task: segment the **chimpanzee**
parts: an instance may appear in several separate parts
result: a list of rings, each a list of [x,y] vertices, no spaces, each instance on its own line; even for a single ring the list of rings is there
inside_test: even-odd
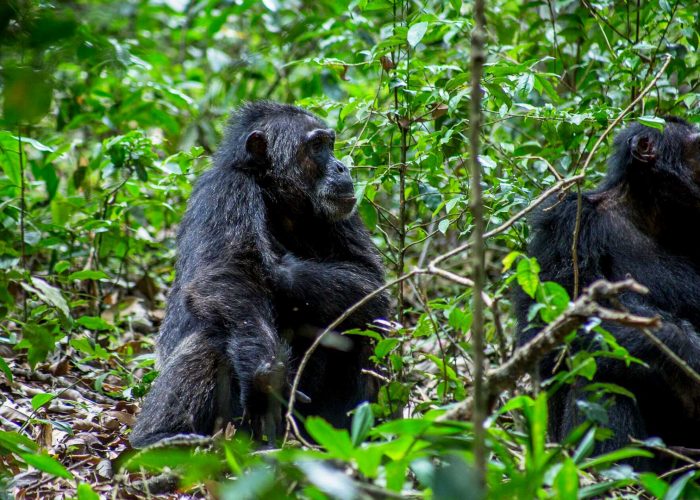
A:
[[[333,156],[335,132],[313,114],[294,106],[264,101],[245,104],[233,113],[213,167],[198,179],[179,231],[176,276],[168,301],[167,310],[157,343],[158,376],[146,398],[130,440],[135,448],[180,434],[210,434],[229,421],[237,422],[258,437],[273,441],[281,423],[280,398],[286,398],[296,366],[317,334],[355,303],[383,284],[383,267],[377,251],[356,212],[353,182],[347,167]],[[301,377],[296,407],[303,415],[319,415],[338,428],[349,424],[348,411],[376,395],[376,381],[361,371],[370,367],[371,344],[366,336],[335,336],[315,352]],[[364,328],[374,320],[388,315],[388,296],[380,294],[355,311],[341,326],[341,330]]]
[[[596,190],[583,192],[577,248],[581,286],[587,286],[600,277],[616,282],[630,276],[650,289],[646,296],[630,293],[620,296],[620,303],[636,315],[661,317],[662,326],[651,332],[700,374],[700,233],[692,229],[700,218],[700,135],[697,129],[679,118],[668,117],[663,131],[634,123],[615,139],[615,151],[606,178]],[[617,342],[645,364],[623,362],[606,357],[598,357],[594,382],[617,384],[633,393],[635,398],[620,395],[608,397],[608,427],[615,435],[597,445],[597,451],[606,452],[628,444],[630,438],[660,437],[667,445],[700,449],[700,386],[638,329],[604,322],[601,326],[613,334]],[[558,282],[571,293],[575,284],[571,248],[577,215],[578,195],[570,194],[562,200],[555,196],[534,218],[529,252],[541,264],[541,280]],[[571,430],[585,420],[577,401],[586,397],[585,384],[575,383],[556,392],[550,402],[550,437],[556,441],[563,441]],[[537,334],[537,324],[528,325],[528,310],[532,302],[523,292],[516,295],[520,344]],[[581,349],[597,350],[595,335],[579,331],[571,347],[574,352]],[[540,364],[540,375],[544,379],[552,376],[561,353],[555,353]],[[664,461],[657,459],[639,466],[658,468]]]

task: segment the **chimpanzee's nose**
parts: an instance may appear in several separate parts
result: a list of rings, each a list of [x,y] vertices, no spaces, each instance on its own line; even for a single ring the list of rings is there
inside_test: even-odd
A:
[[[338,173],[344,173],[347,171],[347,167],[340,161],[338,160],[334,160],[335,164],[335,167]]]
[[[336,185],[336,192],[338,196],[354,196],[354,186],[351,180],[340,180]]]

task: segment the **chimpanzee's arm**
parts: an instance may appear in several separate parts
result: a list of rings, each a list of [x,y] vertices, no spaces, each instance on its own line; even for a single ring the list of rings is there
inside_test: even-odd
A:
[[[278,262],[272,269],[272,279],[275,292],[275,308],[287,318],[319,326],[330,324],[350,307],[385,284],[381,259],[367,231],[358,216],[354,215],[349,219],[329,226],[323,236],[325,243],[334,248],[323,260],[305,259],[290,253],[283,253]],[[388,293],[382,292],[360,307],[342,324],[341,328],[363,328],[376,319],[386,318],[389,313]]]
[[[245,268],[232,264],[199,269],[184,289],[186,307],[195,317],[216,326],[218,330],[228,331],[227,350],[241,385],[241,402],[245,405],[262,367],[274,367],[280,360],[280,354],[283,350],[275,328],[271,292],[262,281],[260,268],[252,262]]]
[[[344,262],[320,262],[300,259],[288,254],[282,258],[277,272],[276,285],[278,289],[278,307],[294,316],[304,318],[313,318],[312,324],[325,325],[337,319],[343,312],[382,285],[383,281],[377,270],[364,263]],[[388,299],[385,293],[380,293],[353,313],[344,326],[361,328],[376,319],[387,317]]]

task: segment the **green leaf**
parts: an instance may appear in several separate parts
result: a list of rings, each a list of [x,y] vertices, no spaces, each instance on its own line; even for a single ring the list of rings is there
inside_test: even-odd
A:
[[[78,500],[101,500],[98,494],[94,492],[94,491],[90,485],[86,483],[79,483],[77,490],[77,496]]]
[[[33,410],[37,410],[52,400],[56,398],[56,395],[48,393],[39,393],[32,397],[31,403]]]
[[[448,319],[449,325],[457,331],[464,332],[468,332],[471,326],[472,321],[472,317],[471,312],[464,311],[459,307],[454,307],[450,313]]]
[[[64,261],[57,262],[54,267],[54,271],[56,274],[60,274],[69,269],[71,265],[70,262],[64,260]]]
[[[573,461],[568,457],[554,479],[554,489],[557,493],[557,498],[578,498],[578,471]]]
[[[346,429],[335,429],[327,422],[319,417],[308,417],[305,423],[306,428],[310,435],[334,457],[344,460],[348,460],[352,456],[353,448],[352,442]]]
[[[407,41],[411,47],[415,47],[423,38],[427,32],[428,24],[427,22],[422,22],[412,25],[409,29],[407,35]]]
[[[672,483],[665,496],[664,495],[664,500],[677,500],[683,497],[684,490],[691,478],[695,475],[696,471],[689,471],[678,479]]]
[[[568,293],[562,286],[554,282],[544,282],[537,287],[536,296],[538,301],[546,306],[540,310],[540,315],[544,321],[549,323],[558,317],[568,307],[570,300]]]
[[[378,219],[378,215],[377,210],[371,203],[366,200],[362,200],[358,206],[358,211],[363,221],[367,227],[369,231],[373,231],[377,225]]]
[[[374,350],[376,358],[382,359],[390,352],[394,349],[399,345],[399,340],[395,338],[386,338],[377,343]]]
[[[662,479],[655,474],[650,472],[646,472],[639,475],[639,480],[643,487],[652,495],[657,498],[663,498],[666,494],[670,486]]]
[[[643,125],[662,131],[663,131],[666,123],[665,119],[659,117],[649,116],[638,117],[638,122]]]
[[[259,466],[240,476],[234,481],[229,481],[221,486],[219,494],[221,499],[238,499],[249,500],[261,498],[270,498],[268,494],[275,484],[275,477],[274,470],[266,466]]]
[[[598,456],[585,462],[581,467],[583,469],[587,469],[609,464],[614,464],[629,458],[640,457],[652,458],[654,454],[646,450],[631,448],[624,448],[619,450],[618,450]]]
[[[354,453],[354,458],[360,472],[367,477],[374,478],[377,476],[382,460],[384,453],[382,444],[365,446],[356,449]]]
[[[580,464],[591,453],[595,444],[595,429],[590,429],[586,434],[579,444],[572,458],[575,464]]]
[[[511,268],[513,263],[517,260],[518,257],[522,256],[522,252],[512,251],[502,260],[503,267],[502,272],[506,272],[507,271]]]
[[[539,282],[539,276],[540,268],[535,258],[522,258],[518,263],[516,269],[516,278],[518,283],[526,294],[532,298],[534,298]]]
[[[378,435],[396,435],[401,436],[405,435],[414,436],[422,434],[432,426],[434,425],[432,421],[417,419],[396,419],[398,420],[389,421],[382,424],[375,428],[371,433]]]
[[[108,278],[108,276],[105,272],[98,270],[83,270],[72,273],[68,276],[68,280],[97,280],[101,279]]]
[[[23,461],[39,470],[50,474],[54,476],[61,477],[68,479],[72,479],[73,475],[59,462],[50,456],[45,454],[39,454],[19,453]]]
[[[34,277],[30,279],[31,285],[23,282],[21,283],[22,287],[38,296],[44,302],[57,308],[66,318],[70,318],[70,313],[68,305],[60,290],[50,285],[45,281],[39,278]]]
[[[112,328],[111,325],[101,318],[100,317],[86,316],[81,316],[77,321],[78,324],[90,330],[98,331],[99,330],[109,330]]]
[[[22,341],[16,346],[19,348],[28,348],[27,358],[32,370],[36,364],[45,360],[47,355],[55,348],[56,340],[54,336],[47,328],[33,323],[28,323],[24,328],[22,334]]]
[[[0,167],[13,185],[19,187],[21,183],[21,174],[18,151],[18,143],[16,137],[8,131],[0,131],[0,154],[3,154],[0,158]]]
[[[0,371],[2,371],[10,384],[13,382],[13,376],[10,368],[6,361],[2,358],[0,356]]]
[[[4,431],[0,430],[0,449],[4,449],[13,453],[32,452],[37,449],[37,445],[30,439],[23,435],[13,431]]]
[[[374,416],[370,404],[365,402],[356,408],[352,421],[351,430],[352,445],[357,447],[364,441],[373,425],[374,425]]]

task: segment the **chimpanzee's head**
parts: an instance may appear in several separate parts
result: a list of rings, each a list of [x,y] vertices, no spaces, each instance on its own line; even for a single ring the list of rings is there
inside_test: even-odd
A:
[[[664,200],[683,205],[700,206],[700,131],[685,121],[675,117],[667,117],[663,131],[638,124],[633,124],[618,135],[615,141],[616,152],[606,182],[608,187],[624,182],[635,188],[640,188],[642,192],[648,192],[656,200]]]
[[[254,171],[269,197],[282,207],[287,208],[292,212],[311,208],[315,213],[332,221],[348,218],[352,213],[356,202],[353,183],[348,168],[333,155],[335,132],[317,117],[302,109],[294,106],[264,101],[246,104],[233,114],[227,139],[221,149],[241,148],[244,152],[230,162]],[[223,150],[219,156],[233,155]]]

